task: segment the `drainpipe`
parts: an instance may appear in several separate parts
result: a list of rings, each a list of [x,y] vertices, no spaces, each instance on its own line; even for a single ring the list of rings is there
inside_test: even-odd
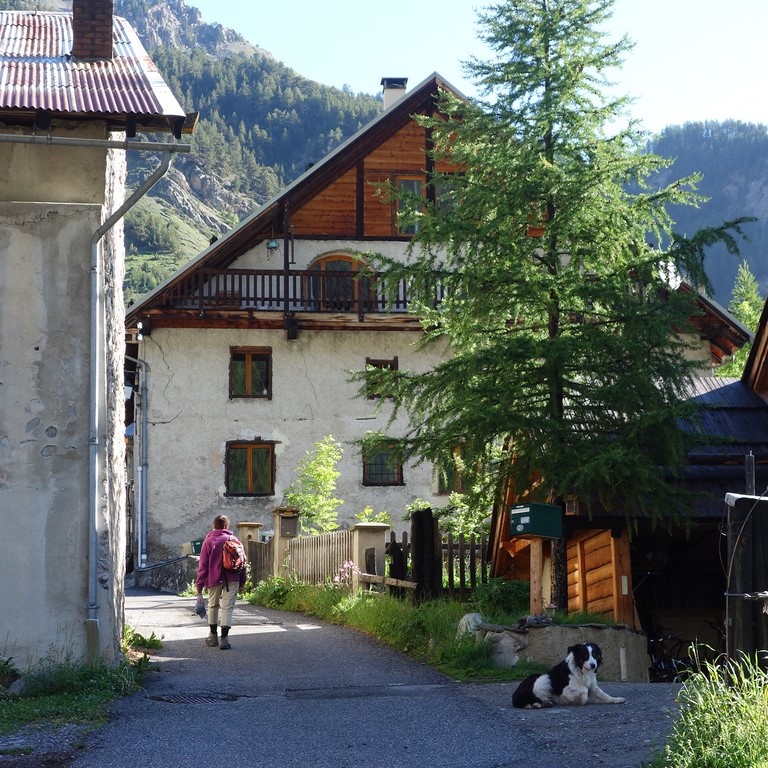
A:
[[[138,499],[136,519],[136,533],[138,556],[138,568],[146,567],[147,553],[148,511],[147,496],[148,480],[148,377],[151,371],[149,363],[143,360],[126,355],[126,359],[131,361],[142,367],[140,396],[141,410],[140,459],[138,470]]]
[[[89,659],[96,660],[100,655],[100,638],[98,612],[98,522],[101,472],[100,435],[102,429],[101,410],[105,406],[106,376],[101,346],[103,331],[104,303],[101,252],[99,244],[104,235],[143,197],[168,170],[171,160],[171,150],[165,149],[158,167],[132,194],[94,233],[91,239],[91,288],[90,407],[89,434],[90,453],[89,472],[89,587],[88,618],[86,622],[86,631]]]

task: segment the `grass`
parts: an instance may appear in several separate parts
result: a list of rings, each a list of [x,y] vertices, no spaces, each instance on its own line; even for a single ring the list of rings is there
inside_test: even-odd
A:
[[[109,704],[118,698],[137,691],[150,668],[149,659],[142,649],[157,648],[160,641],[153,635],[147,639],[127,627],[123,645],[125,661],[115,666],[104,664],[84,664],[66,654],[52,653],[22,673],[12,664],[12,659],[0,657],[0,734],[12,733],[27,725],[43,724],[47,726],[56,726],[73,723],[95,726],[105,723]],[[21,694],[11,694],[7,688],[17,678],[22,678],[24,685]]]
[[[665,747],[655,755],[649,768],[768,768],[768,673],[761,668],[756,658],[745,657],[723,665],[707,662],[685,682],[679,695],[681,710]]]

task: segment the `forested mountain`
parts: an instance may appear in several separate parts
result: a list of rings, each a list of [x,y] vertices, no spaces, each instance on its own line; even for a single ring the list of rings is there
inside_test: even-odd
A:
[[[191,155],[175,155],[171,171],[133,211],[125,224],[128,255],[126,294],[129,301],[153,287],[208,244],[211,237],[221,234],[378,114],[382,107],[379,97],[332,88],[304,78],[232,30],[204,22],[199,11],[180,0],[115,0],[115,11],[132,23],[184,110],[200,112]],[[751,241],[741,244],[742,255],[757,279],[763,296],[768,292],[768,135],[765,126],[730,121],[722,123],[693,123],[668,128],[648,145],[656,154],[676,159],[660,182],[699,172],[704,176],[698,190],[711,200],[697,208],[682,207],[672,212],[679,232],[691,234],[698,228],[742,216],[756,216],[759,220],[744,227]],[[720,250],[713,251],[708,262],[716,300],[727,306],[741,259]],[[71,0],[0,0],[0,9],[71,9]],[[148,159],[129,152],[129,183],[135,184],[146,176]]]
[[[721,122],[696,122],[666,128],[660,136],[651,142],[650,148],[661,156],[674,159],[674,163],[663,173],[661,181],[665,183],[697,172],[703,175],[697,190],[710,200],[697,208],[681,206],[671,210],[678,232],[690,235],[698,228],[745,216],[755,217],[757,221],[745,224],[744,232],[750,240],[741,243],[741,258],[728,254],[724,247],[714,248],[708,255],[707,263],[715,294],[714,298],[722,304],[728,305],[739,265],[745,259],[757,280],[761,296],[768,294],[768,130],[766,126],[732,121]]]

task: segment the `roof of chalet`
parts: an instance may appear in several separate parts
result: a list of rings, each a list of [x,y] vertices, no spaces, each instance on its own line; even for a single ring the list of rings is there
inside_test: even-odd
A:
[[[130,24],[124,18],[113,16],[113,58],[90,60],[74,58],[71,54],[73,43],[72,13],[1,11],[0,16],[0,120],[33,123],[36,114],[42,111],[57,117],[107,120],[121,127],[134,118],[137,125],[147,129],[172,132],[179,138],[186,115],[159,73]]]
[[[357,132],[312,166],[275,196],[266,202],[129,309],[126,318],[128,326],[137,320],[140,313],[150,307],[154,299],[194,270],[202,266],[220,269],[225,268],[246,251],[262,240],[270,237],[274,221],[281,219],[286,208],[295,210],[351,168],[381,142],[410,121],[412,115],[433,110],[439,91],[446,91],[461,99],[467,99],[460,91],[435,72],[403,96]]]

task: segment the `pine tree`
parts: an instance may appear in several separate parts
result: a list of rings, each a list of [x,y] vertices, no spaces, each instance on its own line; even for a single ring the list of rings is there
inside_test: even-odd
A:
[[[431,132],[436,165],[448,160],[459,172],[434,174],[426,206],[419,200],[403,214],[417,225],[406,266],[380,257],[376,263],[391,280],[407,276],[414,286],[411,295],[424,319],[424,343],[442,341],[450,351],[442,363],[429,372],[367,371],[378,390],[395,397],[396,409],[406,409],[412,429],[400,442],[404,457],[418,457],[446,465],[461,447],[466,487],[513,487],[520,496],[561,505],[567,496],[578,495],[583,511],[599,505],[613,513],[668,515],[677,502],[658,467],[680,467],[693,431],[682,432],[678,425],[691,414],[686,398],[694,367],[687,356],[693,308],[690,296],[673,289],[681,275],[695,286],[708,286],[702,258],[705,247],[719,238],[736,247],[727,225],[687,239],[675,236],[667,205],[698,203],[694,176],[651,190],[645,180],[668,162],[641,151],[644,136],[635,124],[614,128],[623,118],[627,100],[604,97],[607,70],[617,67],[631,46],[627,39],[604,43],[601,27],[610,14],[611,0],[511,0],[493,5],[480,18],[481,36],[496,56],[491,61],[473,61],[466,65],[480,87],[481,99],[469,104],[447,97],[440,103],[444,117],[423,120]],[[564,539],[553,548],[554,601],[561,609],[567,606]],[[416,304],[419,285],[427,298],[442,290],[441,305]]]
[[[757,281],[750,269],[747,262],[743,261],[738,270],[729,307],[730,313],[750,331],[756,331],[763,307],[764,302],[760,295]],[[741,377],[751,349],[751,342],[741,348],[735,353],[731,362],[719,367],[716,371],[716,375],[722,377]]]

